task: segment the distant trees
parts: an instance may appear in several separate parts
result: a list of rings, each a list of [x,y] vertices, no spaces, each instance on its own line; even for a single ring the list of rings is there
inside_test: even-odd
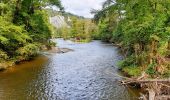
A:
[[[97,31],[97,27],[91,20],[91,19],[82,18],[75,16],[69,16],[70,18],[69,26],[62,26],[64,27],[57,29],[61,31],[57,31],[56,35],[57,34],[61,36],[59,37],[63,37],[65,39],[71,39],[71,38],[76,40],[77,41],[84,42],[88,42],[95,38],[96,40],[98,35],[94,35],[97,34],[98,34]]]
[[[121,64],[123,70],[131,75],[139,75],[142,73],[140,72],[145,72],[153,77],[156,77],[160,75],[166,76],[170,74],[169,64],[166,63],[166,57],[170,55],[170,50],[168,46],[170,39],[170,29],[169,31],[170,25],[169,27],[170,19],[170,7],[167,5],[170,5],[170,1],[168,0],[158,0],[160,1],[152,0],[107,0],[104,4],[102,10],[96,12],[94,19],[94,20],[98,25],[101,38],[105,41],[110,41],[120,45],[126,56],[126,58]]]
[[[93,35],[97,33],[97,28],[95,24],[93,23],[92,22],[90,19],[79,19],[75,17],[74,17],[70,19],[72,20],[71,30],[71,33],[70,31],[71,37],[77,38],[75,39],[80,40],[84,40],[89,41],[93,39],[95,37],[92,37],[96,35]]]

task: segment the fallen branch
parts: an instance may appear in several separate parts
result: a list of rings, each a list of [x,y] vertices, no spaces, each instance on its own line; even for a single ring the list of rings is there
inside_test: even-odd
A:
[[[170,95],[162,95],[160,96],[156,96],[155,99],[158,100],[169,100],[170,99]]]
[[[170,88],[170,86],[162,83],[157,83],[159,84],[166,87]]]
[[[143,76],[139,78],[132,78],[121,81],[122,84],[127,86],[128,85],[132,85],[137,84],[144,88],[149,92],[147,94],[145,91],[145,95],[141,95],[140,99],[141,98],[143,100],[169,100],[170,98],[170,92],[169,94],[168,89],[170,89],[170,78],[168,79],[143,79]]]
[[[139,84],[144,83],[157,82],[159,83],[170,82],[170,79],[145,79],[141,80],[133,79],[129,79],[131,80],[126,80],[122,81],[123,84],[127,84],[136,83],[141,83]]]

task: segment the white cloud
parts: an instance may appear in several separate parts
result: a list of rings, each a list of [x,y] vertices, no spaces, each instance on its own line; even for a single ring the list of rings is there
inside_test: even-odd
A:
[[[89,18],[91,18],[94,16],[90,13],[91,9],[101,9],[101,7],[102,3],[106,0],[61,0],[62,3],[64,7],[66,12],[69,12],[77,15],[82,16]]]

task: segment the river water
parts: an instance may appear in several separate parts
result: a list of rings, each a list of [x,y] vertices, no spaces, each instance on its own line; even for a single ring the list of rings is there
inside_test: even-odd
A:
[[[73,49],[74,51],[62,54],[50,53],[43,53],[45,56],[42,55],[29,62],[25,62],[10,68],[7,70],[0,73],[0,100],[137,100],[138,93],[137,90],[127,88],[122,85],[117,81],[121,79],[116,75],[119,74],[117,67],[117,63],[123,57],[118,53],[118,49],[110,44],[99,42],[101,41],[94,41],[90,43],[81,44],[77,43],[74,43],[70,41],[65,41],[61,39],[57,39],[53,41],[55,41],[59,47]]]

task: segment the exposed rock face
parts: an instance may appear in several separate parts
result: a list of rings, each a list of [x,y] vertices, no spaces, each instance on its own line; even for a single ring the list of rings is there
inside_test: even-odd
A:
[[[65,20],[64,16],[58,15],[59,16],[50,17],[50,22],[54,27],[59,28],[65,27],[69,27]]]

